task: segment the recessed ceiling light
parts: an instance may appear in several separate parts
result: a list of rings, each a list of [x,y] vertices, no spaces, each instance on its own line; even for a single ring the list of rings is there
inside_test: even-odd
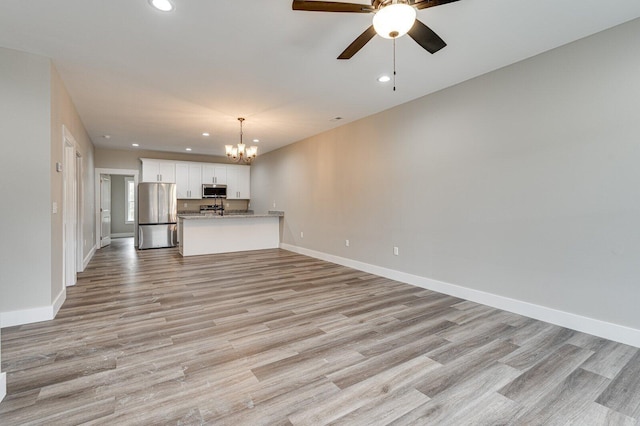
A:
[[[207,137],[210,136],[210,133],[206,132],[203,132],[202,135],[203,136]]]
[[[173,10],[175,8],[173,4],[170,0],[149,0],[149,2],[152,6],[158,10],[165,12],[169,12]]]
[[[106,139],[110,139],[111,137],[111,135],[107,134],[103,135],[102,137]]]
[[[255,143],[259,143],[261,141],[258,139],[253,139],[254,144]]]
[[[188,151],[192,151],[192,148],[187,148],[184,150]]]
[[[139,144],[137,143],[132,143],[132,146],[135,147],[139,147]]]
[[[377,80],[378,82],[385,83],[390,81],[391,80],[390,76],[386,75],[381,75]]]

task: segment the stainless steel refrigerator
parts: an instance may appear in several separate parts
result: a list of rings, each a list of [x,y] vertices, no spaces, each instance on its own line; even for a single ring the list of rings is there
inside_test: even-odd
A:
[[[177,208],[176,185],[172,183],[140,183],[138,187],[138,248],[142,249],[166,247],[175,247],[177,244]]]

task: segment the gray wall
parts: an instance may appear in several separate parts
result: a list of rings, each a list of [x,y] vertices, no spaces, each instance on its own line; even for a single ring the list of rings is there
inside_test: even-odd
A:
[[[93,213],[93,146],[80,120],[62,81],[48,58],[8,49],[0,48],[0,118],[2,122],[3,154],[0,160],[2,168],[2,199],[5,206],[3,236],[0,246],[0,312],[8,312],[51,307],[54,301],[64,291],[63,274],[63,174],[56,171],[55,163],[63,161],[63,140],[62,125],[66,126],[76,139],[78,152],[83,157],[83,176],[81,185],[83,193],[83,232],[86,239],[90,238],[94,226]],[[84,255],[90,253],[92,245],[87,244],[82,250]],[[54,201],[58,208],[57,213],[51,212]]]
[[[640,330],[640,287],[637,280],[640,275],[640,126],[640,55],[636,54],[640,33],[640,19],[447,89],[258,157],[252,169],[252,206],[257,210],[276,209],[285,211],[283,238],[285,243],[629,327]],[[400,256],[393,256],[393,246],[399,246]]]
[[[109,149],[98,147],[95,154],[96,168],[136,169],[140,169],[141,165],[140,158],[146,158],[184,161],[209,162],[218,163],[228,163],[227,157],[221,156],[212,156],[193,154],[178,153],[133,149],[129,150]]]
[[[63,161],[63,146],[62,125],[66,126],[76,139],[78,152],[82,156],[83,174],[81,187],[83,192],[83,228],[85,236],[91,236],[95,225],[93,216],[93,147],[61,79],[48,58],[0,47],[0,117],[3,154],[0,158],[1,181],[0,194],[3,204],[2,238],[0,244],[0,312],[27,312],[22,317],[29,318],[35,312],[52,311],[53,303],[64,292],[62,254],[62,220],[63,216],[62,173],[56,172],[55,163]],[[84,256],[91,252],[91,244],[82,248]],[[58,207],[58,213],[51,213],[54,201]]]
[[[7,49],[0,48],[0,113],[3,154],[0,158],[2,177],[0,192],[3,203],[3,232],[0,241],[0,311],[8,311],[23,307],[43,306],[51,303],[51,200],[50,176],[51,144],[50,130],[51,126],[51,78],[50,63],[47,58]]]
[[[3,154],[0,158],[2,181],[0,196],[3,201],[3,231],[0,246],[0,312],[26,311],[25,318],[34,312],[51,311],[54,300],[64,291],[62,254],[63,250],[63,174],[56,171],[55,164],[63,161],[63,144],[62,125],[66,126],[76,139],[78,152],[83,158],[82,192],[83,230],[85,238],[91,237],[94,226],[93,213],[93,146],[80,120],[63,83],[48,58],[8,49],[0,48],[0,117]],[[92,245],[86,244],[82,250],[84,255],[90,253]],[[57,213],[51,213],[54,201],[58,207]]]
[[[2,239],[0,239],[0,311],[8,310],[15,306],[34,305],[44,305],[50,302],[51,294],[49,287],[51,270],[50,259],[50,212],[49,163],[50,77],[49,62],[44,58],[0,48],[0,123],[3,153],[0,157],[0,166],[2,181],[0,188],[0,196],[3,201]]]
[[[134,227],[134,223],[126,224],[126,208],[125,195],[126,191],[125,184],[125,175],[111,175],[111,234],[129,234],[133,237]]]

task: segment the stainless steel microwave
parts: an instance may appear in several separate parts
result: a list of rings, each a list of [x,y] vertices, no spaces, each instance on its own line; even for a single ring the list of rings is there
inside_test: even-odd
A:
[[[202,184],[202,198],[227,198],[227,186],[219,184]]]

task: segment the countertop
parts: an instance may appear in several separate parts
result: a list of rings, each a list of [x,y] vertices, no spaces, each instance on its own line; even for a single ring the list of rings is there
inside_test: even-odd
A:
[[[245,218],[270,217],[280,217],[284,216],[284,212],[280,211],[270,211],[266,213],[232,213],[221,216],[219,214],[209,213],[193,213],[179,214],[178,218],[185,220],[207,220],[216,219],[214,220],[222,219]]]

